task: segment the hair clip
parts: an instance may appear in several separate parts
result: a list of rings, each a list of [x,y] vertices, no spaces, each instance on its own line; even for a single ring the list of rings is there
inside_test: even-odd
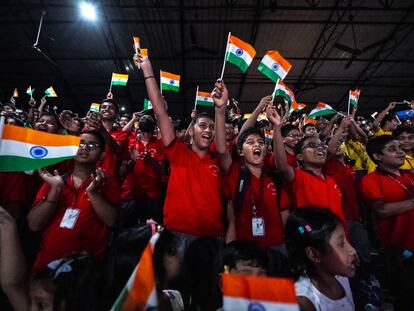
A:
[[[47,267],[52,270],[56,270],[55,272],[54,279],[56,279],[59,275],[61,273],[71,272],[73,270],[71,265],[70,264],[75,260],[73,259],[72,259],[65,261],[65,259],[60,259],[53,261],[48,264]]]
[[[308,225],[306,225],[305,228],[307,232],[311,232],[312,230],[312,228]]]
[[[303,227],[301,226],[299,226],[298,229],[301,234],[303,234],[305,231]]]
[[[298,229],[301,234],[305,233],[305,231],[306,229],[306,232],[310,232],[312,231],[312,227],[311,229],[310,225],[306,225],[304,226],[299,226]]]

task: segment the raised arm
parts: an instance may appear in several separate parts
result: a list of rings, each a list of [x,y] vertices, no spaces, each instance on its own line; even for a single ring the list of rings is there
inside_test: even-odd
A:
[[[380,112],[374,121],[372,125],[374,132],[378,131],[380,128],[380,124],[388,112],[392,110],[396,106],[396,102],[392,102],[386,107],[388,108],[384,109],[381,113]]]
[[[289,165],[287,160],[286,153],[283,142],[283,138],[281,132],[281,128],[284,122],[284,118],[279,115],[271,102],[266,108],[266,115],[269,121],[273,126],[273,147],[274,151],[275,163],[277,168],[283,175],[287,182],[292,182],[295,176],[295,172],[293,168]]]
[[[330,133],[335,123],[338,119],[339,118],[339,114],[335,114],[328,123],[327,125],[320,134],[320,137],[321,139],[325,137],[329,136]]]
[[[134,112],[132,117],[130,121],[123,127],[122,131],[127,132],[129,132],[133,126],[135,122],[137,122],[138,121],[140,117],[140,113],[138,112]]]
[[[139,55],[134,55],[133,59],[136,66],[142,70],[149,98],[153,106],[153,109],[156,116],[161,133],[161,135],[164,146],[169,146],[175,138],[175,133],[172,122],[168,115],[163,97],[161,95],[156,78],[155,78],[152,66],[148,57],[143,58]]]
[[[31,97],[28,103],[29,107],[29,109],[27,117],[27,122],[30,123],[34,128],[35,123],[34,116],[34,110],[36,105],[36,101],[32,98]]]
[[[7,296],[14,310],[21,311],[29,310],[28,280],[27,275],[27,269],[22,249],[20,243],[17,230],[17,226],[12,216],[0,206],[0,281],[2,289]]]
[[[349,129],[352,136],[363,143],[366,144],[368,140],[368,136],[366,134],[354,119],[352,119]]]
[[[337,149],[339,145],[339,142],[341,137],[347,130],[352,120],[352,116],[347,116],[343,118],[339,127],[334,134],[329,142],[327,151],[329,155],[335,155]]]
[[[266,96],[261,99],[258,105],[252,113],[251,115],[246,121],[243,125],[239,132],[239,135],[247,129],[253,127],[255,124],[257,120],[259,115],[266,107],[272,100],[272,96],[268,95],[270,96]]]
[[[219,79],[215,84],[215,87],[212,93],[212,97],[215,105],[215,136],[216,150],[219,160],[220,166],[226,174],[230,169],[232,162],[231,156],[227,147],[226,142],[226,135],[225,124],[226,110],[228,99],[228,91],[223,80]]]

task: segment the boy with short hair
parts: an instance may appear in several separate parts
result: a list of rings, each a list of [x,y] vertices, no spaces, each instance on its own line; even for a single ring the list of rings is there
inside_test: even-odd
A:
[[[39,175],[45,182],[39,192],[31,210],[28,215],[28,223],[31,230],[36,231],[42,231],[42,238],[40,250],[37,256],[34,269],[39,270],[53,260],[60,258],[72,252],[85,250],[97,256],[103,256],[109,240],[109,228],[115,225],[117,218],[117,206],[120,202],[120,190],[116,181],[110,176],[106,176],[101,168],[96,169],[96,164],[104,155],[105,143],[101,135],[95,131],[85,131],[80,136],[80,143],[78,151],[74,159],[74,167],[73,171],[61,177],[56,169],[52,175],[45,170],[39,171]]]
[[[414,172],[414,127],[410,126],[401,126],[403,127],[399,127],[393,131],[392,135],[400,142],[400,145],[404,152],[406,153],[405,160],[404,164],[399,168],[405,170],[410,170]]]
[[[390,111],[395,108],[396,104],[395,102],[391,102],[382,112],[378,114],[372,125],[372,128],[375,136],[386,135],[391,135],[393,130],[395,130],[399,123],[398,120],[394,114],[389,114]]]
[[[311,123],[308,123],[303,126],[302,130],[305,137],[316,137],[318,136],[318,132],[316,127],[315,125]]]
[[[285,147],[287,160],[288,160],[288,164],[292,166],[293,167],[298,167],[298,164],[295,157],[294,150],[295,146],[302,137],[302,135],[298,127],[294,125],[290,124],[287,124],[282,126],[281,130],[281,134],[283,138],[283,142]]]

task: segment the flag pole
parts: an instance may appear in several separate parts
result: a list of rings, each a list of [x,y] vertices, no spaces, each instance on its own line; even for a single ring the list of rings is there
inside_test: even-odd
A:
[[[135,51],[136,55],[140,54],[138,53],[138,49],[136,44],[135,41],[134,37],[133,35],[133,39]],[[140,66],[139,61],[137,65],[138,69],[140,69]]]
[[[112,90],[112,79],[113,75],[112,73],[111,80],[109,90],[110,93]]]
[[[197,101],[197,97],[199,89],[199,87],[197,84],[196,94],[194,106],[193,110],[196,110]]]
[[[272,93],[272,104],[274,100],[274,95],[279,81],[281,80],[279,79],[278,79],[275,85],[274,89]]]
[[[1,115],[0,118],[0,145],[1,145],[3,134],[3,130],[5,123],[5,116]]]
[[[348,103],[348,107],[347,114],[349,117],[350,113],[350,98],[351,90],[349,90]]]
[[[229,41],[231,34],[231,32],[229,32],[228,35],[228,37],[226,45],[226,49],[224,59],[224,61],[221,74],[220,79],[223,79],[225,69],[226,61],[226,57],[228,46]]]
[[[162,70],[160,70],[160,90],[162,96]]]

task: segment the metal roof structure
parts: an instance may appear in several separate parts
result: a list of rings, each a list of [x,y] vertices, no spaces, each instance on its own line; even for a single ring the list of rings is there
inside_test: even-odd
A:
[[[238,100],[243,112],[250,112],[262,97],[272,92],[275,84],[256,69],[267,50],[278,50],[293,66],[284,82],[294,91],[298,101],[312,107],[319,101],[326,102],[338,110],[346,110],[349,88],[362,88],[359,109],[362,113],[372,112],[383,108],[390,101],[414,98],[414,1],[365,0],[208,0],[105,0],[92,2],[97,6],[98,19],[94,22],[81,19],[78,0],[3,0],[0,4],[0,45],[0,95],[3,100],[9,98],[16,87],[21,91],[17,102],[22,104],[28,99],[23,92],[30,85],[36,89],[34,96],[40,98],[44,90],[52,84],[59,97],[51,100],[59,107],[85,112],[91,103],[101,100],[107,94],[112,72],[130,74],[127,87],[116,86],[113,90],[115,100],[130,111],[141,110],[146,92],[142,74],[132,64],[132,36],[140,36],[142,47],[147,48],[155,71],[163,70],[182,75],[180,93],[169,92],[164,93],[171,113],[176,116],[188,116],[193,107],[197,84],[204,91],[211,91],[221,71],[228,32],[253,45],[258,53],[246,74],[242,74],[238,68],[231,64],[227,65],[224,77],[232,96]],[[33,48],[43,10],[45,13],[37,50]]]

